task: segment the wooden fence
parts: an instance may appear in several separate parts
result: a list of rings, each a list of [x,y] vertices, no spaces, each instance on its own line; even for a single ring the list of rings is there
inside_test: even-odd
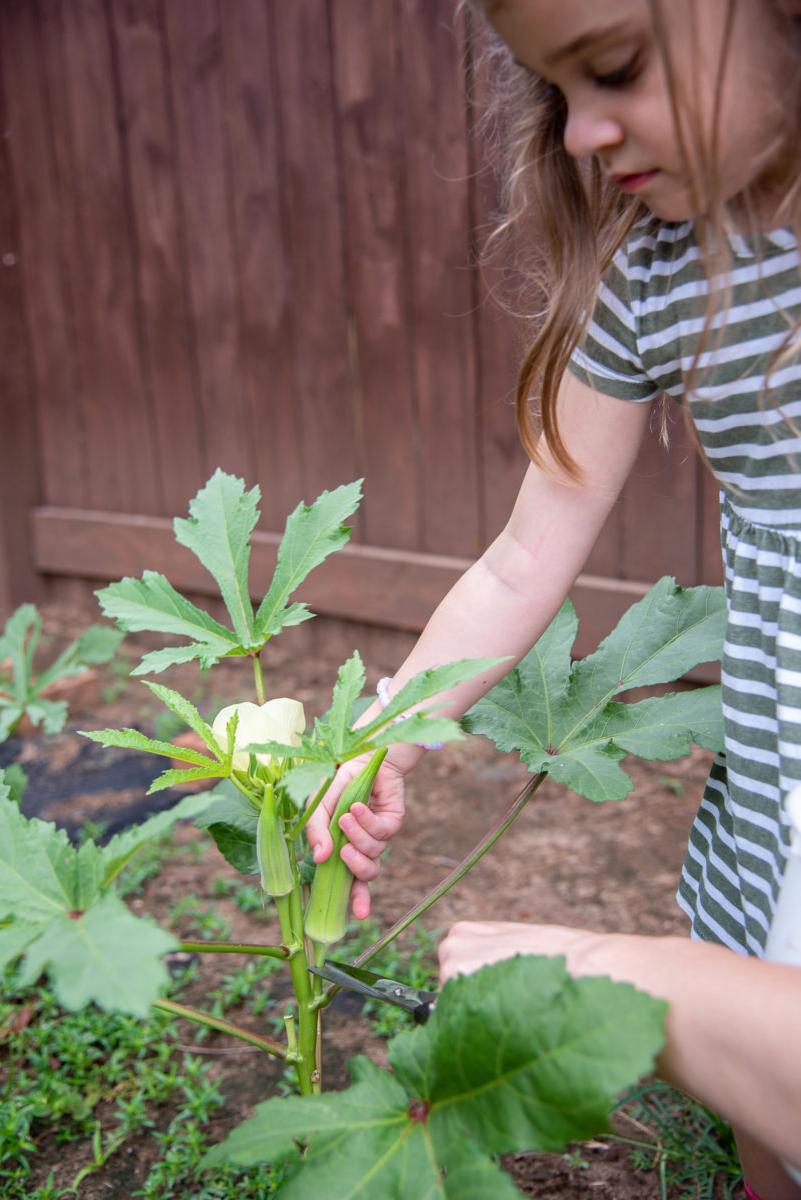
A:
[[[523,471],[510,402],[518,352],[510,324],[486,302],[474,263],[477,238],[491,217],[493,198],[466,98],[476,74],[469,28],[451,0],[1,0],[0,22],[2,128],[0,198],[1,357],[0,610],[33,596],[62,596],[70,579],[105,581],[149,566],[166,571],[177,585],[204,592],[210,582],[172,542],[169,522],[217,465],[261,484],[264,500],[254,571],[257,587],[268,577],[283,516],[300,499],[363,474],[366,494],[351,549],[320,571],[303,595],[329,616],[416,631],[446,587],[502,526]],[[664,453],[651,440],[575,591],[590,645],[652,580],[669,571],[686,584],[719,579],[714,490],[688,449]]]

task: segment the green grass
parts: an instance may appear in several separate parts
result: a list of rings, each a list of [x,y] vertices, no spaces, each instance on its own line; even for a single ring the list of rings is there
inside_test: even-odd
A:
[[[667,1200],[668,1196],[683,1200],[731,1200],[742,1179],[742,1174],[733,1134],[728,1124],[698,1102],[658,1080],[633,1089],[622,1098],[618,1108],[632,1130],[631,1137],[615,1136],[614,1140],[623,1142],[631,1147],[630,1159],[637,1170],[657,1172],[661,1200]]]
[[[225,1095],[212,1077],[212,1064],[179,1049],[177,1022],[157,1012],[146,1021],[89,1008],[77,1013],[62,1012],[48,988],[17,989],[8,978],[0,1003],[0,1028],[5,1035],[5,1081],[0,1100],[0,1174],[4,1179],[3,1200],[58,1200],[75,1194],[85,1176],[100,1168],[134,1136],[145,1132],[158,1143],[160,1153],[136,1196],[159,1200],[190,1195],[217,1200],[265,1200],[275,1194],[280,1177],[263,1169],[244,1171],[228,1168],[199,1177],[198,1164],[207,1146],[206,1127],[225,1106]],[[41,1154],[51,1161],[63,1153],[58,1147],[78,1140],[86,1143],[88,1162],[64,1188],[56,1188],[52,1172],[48,1183],[34,1189],[29,1182]],[[172,1104],[175,1115],[164,1129],[163,1107]]]

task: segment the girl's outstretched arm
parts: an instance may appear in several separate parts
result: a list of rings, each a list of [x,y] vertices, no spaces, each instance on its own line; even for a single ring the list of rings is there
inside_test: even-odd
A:
[[[565,955],[569,972],[575,976],[606,975],[669,1001],[665,1046],[656,1066],[661,1077],[698,1098],[771,1152],[801,1169],[801,969],[737,955],[720,946],[682,938],[600,934],[556,926],[542,926],[500,922],[461,922],[453,926],[439,948],[442,981],[519,953]]]
[[[569,480],[545,454],[546,468],[530,465],[506,528],[445,596],[392,682],[392,693],[416,673],[432,666],[467,657],[505,657],[503,665],[446,693],[441,713],[458,718],[522,658],[552,620],[585,562],[633,464],[648,421],[651,406],[603,396],[571,375],[565,374],[559,397],[560,429],[569,452],[581,470],[580,481]],[[378,873],[377,859],[402,822],[403,804],[399,781],[423,753],[417,747],[398,745],[392,748],[376,781],[371,806],[341,819],[348,841],[342,855],[357,881],[353,895],[354,914],[361,917],[369,912],[366,882]],[[317,861],[324,861],[332,849],[327,825],[345,778],[343,769],[306,829]],[[376,703],[361,718],[366,721],[379,711]]]

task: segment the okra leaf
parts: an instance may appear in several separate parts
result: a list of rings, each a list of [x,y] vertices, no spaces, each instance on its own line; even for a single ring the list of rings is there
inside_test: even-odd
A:
[[[227,655],[244,652],[238,638],[208,614],[179,593],[162,574],[146,570],[140,579],[127,577],[96,592],[102,611],[127,632],[151,631],[177,635],[189,639],[191,644],[187,646],[170,647],[148,653],[131,674],[138,674],[160,671],[173,664],[199,659],[202,667],[209,667]]]
[[[0,641],[0,659],[11,659],[10,681],[11,692],[14,698],[23,704],[28,697],[30,690],[34,654],[41,636],[41,619],[35,605],[27,603],[18,607],[7,620]]]
[[[8,701],[0,696],[0,742],[4,741],[10,736],[19,720],[23,715],[25,710],[23,705],[13,701]]]
[[[571,665],[568,652],[578,628],[573,605],[567,600],[542,638],[516,668],[471,709],[462,722],[464,729],[487,736],[501,751],[517,751],[530,772],[543,772],[593,801],[623,798],[634,786],[620,763],[627,753],[667,760],[688,753],[692,741],[712,749],[722,749],[723,732],[720,690],[717,686],[674,693],[629,705],[612,701],[615,693],[646,682],[666,682],[669,663],[681,674],[701,662],[713,660],[721,651],[721,589],[680,589],[672,579],[663,579],[626,615],[593,656]]]
[[[103,866],[102,886],[106,887],[130,861],[139,849],[152,840],[163,837],[170,831],[178,820],[198,818],[211,804],[210,792],[185,797],[169,809],[155,814],[137,826],[131,826],[112,837],[100,850]]]
[[[168,769],[151,782],[146,794],[150,795],[168,788],[203,780],[218,779],[225,777],[228,773],[222,764],[213,764],[209,767],[197,767],[185,769]]]
[[[464,735],[458,723],[448,718],[433,718],[418,712],[385,728],[369,740],[369,745],[378,747],[391,745],[400,742],[429,745],[440,742],[462,740]]]
[[[351,739],[351,723],[353,708],[365,685],[365,671],[359,652],[355,650],[350,659],[340,667],[332,695],[331,707],[318,721],[319,734],[329,747],[334,757],[340,760],[349,747]]]
[[[36,690],[40,692],[57,680],[83,672],[87,667],[105,664],[112,658],[124,636],[123,632],[109,626],[93,625],[88,628],[63,651],[50,666],[35,679]]]
[[[179,693],[162,685],[148,681],[144,681],[149,690],[188,727],[196,733],[210,750],[216,759],[222,761],[224,756],[221,752],[220,747],[210,725],[205,721],[195,706]],[[171,756],[179,759],[179,753]]]
[[[258,520],[260,491],[257,485],[247,492],[243,480],[228,474],[218,468],[189,504],[189,518],[176,518],[173,523],[176,540],[194,553],[216,581],[240,644],[247,649],[254,645],[255,632],[248,580],[251,536]]]
[[[354,1085],[345,1092],[305,1098],[274,1099],[258,1106],[254,1115],[207,1155],[202,1165],[279,1163],[292,1155],[296,1142],[306,1146],[305,1157],[284,1188],[287,1200],[304,1200],[314,1194],[410,1196],[451,1200],[493,1200],[517,1195],[511,1181],[492,1163],[491,1155],[532,1150],[560,1150],[568,1143],[606,1131],[615,1096],[649,1070],[663,1042],[664,1002],[605,978],[573,979],[566,972],[563,958],[516,957],[447,983],[427,1025],[395,1037],[388,1048],[393,1075],[360,1058],[352,1064]]]
[[[253,754],[266,754],[280,760],[287,759],[326,763],[332,761],[332,756],[325,745],[305,735],[300,735],[298,745],[289,745],[273,741],[268,741],[249,744],[242,748],[247,752]]]
[[[284,775],[280,782],[280,787],[296,807],[300,808],[304,807],[307,800],[318,791],[325,779],[332,779],[335,772],[335,763],[328,764],[313,762],[308,762],[295,767]]]
[[[603,640],[596,651],[576,666],[571,688],[575,701],[588,707],[601,705],[629,688],[670,682],[679,678],[697,664],[720,659],[722,653],[725,621],[725,600],[722,588],[701,586],[685,589],[677,585],[674,579],[666,576],[659,580],[641,600],[629,608],[611,634]]]
[[[25,712],[34,727],[41,725],[45,733],[57,733],[63,728],[68,716],[68,703],[64,700],[55,701],[36,697],[29,700],[25,706]]]
[[[256,613],[255,624],[261,644],[288,624],[296,624],[312,615],[305,610],[305,605],[288,605],[289,598],[311,571],[333,552],[345,545],[350,535],[350,529],[343,523],[357,508],[361,498],[361,479],[330,491],[325,491],[309,506],[300,503],[287,519],[284,533],[278,549],[275,572],[269,588]]]
[[[174,938],[132,914],[107,886],[144,841],[165,832],[179,818],[197,813],[208,800],[194,795],[135,829],[126,830],[100,849],[91,839],[77,849],[70,844],[65,832],[42,820],[26,818],[9,798],[0,797],[0,958],[4,963],[24,954],[19,976],[23,982],[34,982],[45,968],[61,1002],[72,1009],[94,1001],[109,1009],[143,1015],[167,978],[160,956],[177,944]]]
[[[209,769],[216,768],[221,764],[222,758],[218,751],[216,760],[193,749],[174,743],[151,739],[137,730],[129,728],[89,731],[78,731],[82,736],[106,746],[132,749],[183,761]]]
[[[46,969],[58,1000],[65,1008],[75,1010],[93,1001],[105,1009],[124,1012],[141,1017],[147,1016],[151,1004],[168,981],[168,973],[161,956],[178,946],[177,939],[148,919],[135,917],[114,893],[108,892],[89,911],[73,916],[63,913],[48,924],[37,939],[27,945],[20,973],[20,983],[31,986]]]
[[[394,695],[382,713],[369,723],[361,727],[357,732],[363,736],[372,734],[411,708],[499,664],[503,659],[480,658],[461,660],[442,666],[428,669],[413,677]]]
[[[18,763],[12,763],[0,770],[0,800],[7,799],[18,805],[21,801],[28,786],[28,778],[25,772]]]
[[[207,794],[207,806],[193,820],[197,828],[204,829],[210,833],[223,857],[242,874],[259,874],[256,847],[256,834],[259,811],[231,784],[226,782],[219,785]]]

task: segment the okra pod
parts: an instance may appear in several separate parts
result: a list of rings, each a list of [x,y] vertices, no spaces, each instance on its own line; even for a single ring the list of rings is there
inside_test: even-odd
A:
[[[304,921],[305,932],[312,941],[327,946],[342,939],[346,930],[348,905],[353,876],[342,859],[340,852],[347,839],[339,826],[339,819],[357,802],[367,803],[378,770],[387,752],[386,747],[376,751],[369,761],[355,777],[348,782],[339,799],[331,823],[331,832],[334,848],[329,859],[317,866]]]
[[[290,860],[288,848],[281,821],[276,811],[275,797],[272,785],[265,784],[262,805],[257,824],[256,848],[261,877],[261,884],[264,892],[274,897],[288,895],[294,886],[294,876]]]

